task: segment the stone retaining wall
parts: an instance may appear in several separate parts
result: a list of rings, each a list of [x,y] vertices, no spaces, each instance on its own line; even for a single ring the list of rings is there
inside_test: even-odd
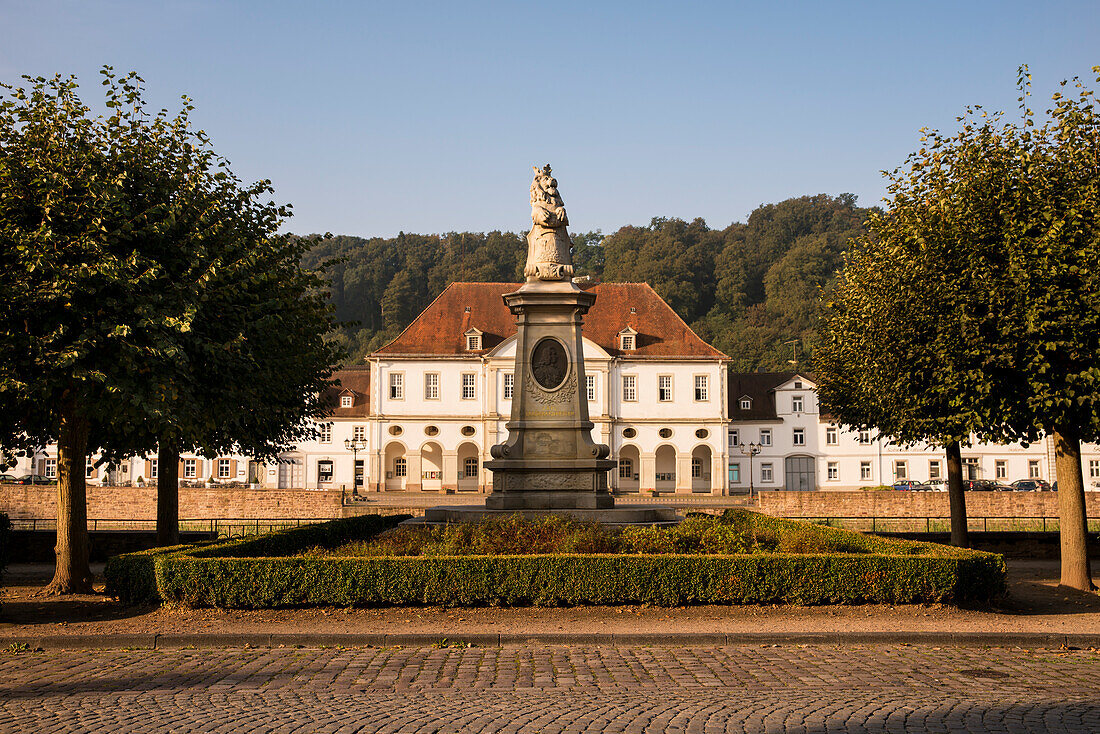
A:
[[[950,515],[947,492],[869,491],[845,491],[791,492],[780,491],[759,493],[759,510],[768,514],[792,517],[946,517]],[[1058,495],[1054,492],[968,492],[965,497],[968,517],[1058,517]],[[1100,512],[1100,492],[1086,492],[1086,509],[1089,517],[1097,517]]]
[[[180,488],[179,493],[179,515],[180,519],[307,518],[338,518],[343,516],[342,492],[338,490],[288,490],[268,489]],[[88,519],[115,519],[156,520],[156,488],[88,486]],[[11,518],[50,519],[56,518],[57,486],[3,485],[0,489],[0,512],[6,512]]]

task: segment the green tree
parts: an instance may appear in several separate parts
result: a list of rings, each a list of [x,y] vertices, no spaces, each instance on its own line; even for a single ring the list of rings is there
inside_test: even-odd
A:
[[[276,239],[244,241],[230,233],[276,231],[282,210],[255,202],[269,188],[266,183],[240,190],[202,132],[189,129],[189,100],[177,116],[145,114],[141,98],[141,80],[133,73],[119,80],[108,67],[104,71],[108,117],[95,117],[79,99],[74,78],[28,79],[29,89],[12,88],[0,107],[0,246],[8,266],[0,273],[0,285],[8,295],[0,314],[0,444],[26,452],[55,439],[58,444],[59,479],[57,569],[49,591],[60,593],[90,591],[87,552],[85,462],[90,448],[101,447],[109,461],[146,448],[165,426],[186,425],[198,380],[229,376],[228,365],[256,358],[265,341],[280,342],[261,326],[263,314],[256,304],[284,304],[287,318],[295,315],[290,302],[267,296],[262,283],[288,274],[276,255]],[[201,386],[211,393],[245,385],[253,390],[265,370],[257,366],[251,378]],[[267,419],[221,415],[218,431],[229,432]],[[221,330],[222,341],[200,344],[203,331]],[[231,283],[254,286],[233,297]],[[237,312],[250,322],[247,330],[238,330]],[[265,402],[246,404],[238,391],[236,404],[254,409]],[[288,250],[295,268],[303,248]],[[318,285],[314,275],[296,283]],[[319,296],[302,302],[320,307]]]

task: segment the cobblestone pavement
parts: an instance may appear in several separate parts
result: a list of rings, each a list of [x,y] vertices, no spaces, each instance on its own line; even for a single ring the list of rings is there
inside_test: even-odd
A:
[[[948,648],[893,645],[688,648],[664,647],[533,646],[494,648],[225,649],[10,652],[0,655],[0,732],[502,732],[804,732],[1100,732],[1100,652],[1090,651]]]

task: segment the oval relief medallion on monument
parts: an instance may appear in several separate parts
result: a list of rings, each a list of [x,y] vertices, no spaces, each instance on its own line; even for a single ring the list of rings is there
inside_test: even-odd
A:
[[[557,388],[562,384],[568,373],[569,363],[565,348],[557,340],[550,338],[544,338],[533,349],[531,357],[531,370],[535,380],[541,387],[550,390]]]

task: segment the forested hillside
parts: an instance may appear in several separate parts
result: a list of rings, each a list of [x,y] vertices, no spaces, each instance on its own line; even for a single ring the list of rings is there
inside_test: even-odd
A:
[[[602,281],[649,282],[702,337],[734,358],[733,369],[740,371],[786,369],[792,354],[791,340],[798,339],[798,355],[803,365],[810,362],[821,290],[831,288],[849,239],[861,232],[869,210],[857,207],[854,195],[831,196],[820,194],[762,206],[752,212],[746,223],[734,223],[720,230],[709,228],[704,220],[654,218],[647,227],[626,226],[605,237],[600,232],[574,233],[576,275],[591,275]],[[305,264],[312,268],[333,257],[342,261],[331,269],[333,302],[340,320],[357,323],[344,329],[341,335],[354,363],[395,336],[451,281],[521,281],[526,249],[524,234],[496,231],[488,233],[404,234],[389,239],[339,236],[326,240],[306,257]]]

